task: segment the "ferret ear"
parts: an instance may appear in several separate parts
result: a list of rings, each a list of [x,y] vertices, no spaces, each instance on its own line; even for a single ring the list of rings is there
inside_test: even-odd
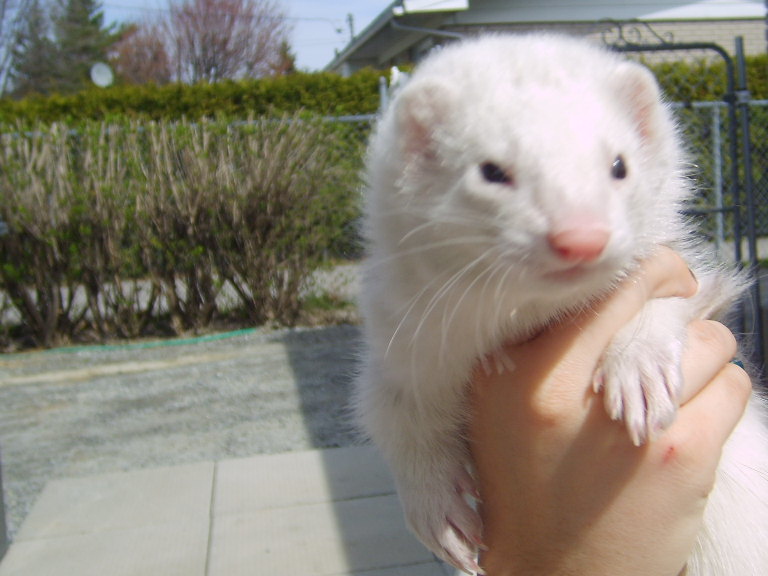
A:
[[[617,90],[620,101],[628,105],[642,140],[647,144],[657,143],[662,136],[666,125],[666,117],[661,100],[661,92],[657,82],[651,71],[637,63],[623,62],[616,70],[612,79]]]
[[[402,150],[405,155],[419,157],[428,160],[435,159],[437,151],[437,132],[451,116],[451,112],[454,107],[454,92],[451,86],[434,79],[412,81],[405,87],[395,102],[395,110],[397,126],[401,141]]]

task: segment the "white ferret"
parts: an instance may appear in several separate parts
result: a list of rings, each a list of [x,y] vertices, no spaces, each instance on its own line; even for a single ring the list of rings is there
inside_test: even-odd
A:
[[[748,283],[744,275],[712,263],[690,239],[694,233],[680,212],[693,190],[684,170],[679,134],[651,73],[645,68],[581,40],[550,35],[494,36],[469,40],[440,49],[421,64],[381,118],[369,150],[365,229],[368,251],[360,303],[365,322],[366,351],[356,390],[357,418],[390,464],[410,529],[439,557],[467,571],[476,570],[476,552],[469,543],[480,540],[480,520],[461,494],[472,492],[471,461],[464,439],[467,383],[474,365],[507,341],[528,337],[563,314],[603,296],[659,245],[671,246],[685,256],[700,283],[699,292],[693,298],[650,301],[637,319],[617,334],[601,362],[600,376],[606,407],[612,417],[623,419],[633,441],[639,445],[674,419],[681,382],[679,364],[688,320],[718,315],[737,300]],[[756,396],[723,453],[716,487],[708,503],[704,527],[687,567],[689,576],[743,576],[768,574],[768,440],[763,405]]]

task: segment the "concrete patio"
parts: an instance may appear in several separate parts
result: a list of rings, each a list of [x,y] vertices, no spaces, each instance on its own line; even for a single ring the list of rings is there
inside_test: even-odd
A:
[[[0,566],[0,576],[243,576],[447,576],[455,571],[440,563],[407,532],[389,473],[370,447],[347,447],[251,457],[50,481],[23,524]]]

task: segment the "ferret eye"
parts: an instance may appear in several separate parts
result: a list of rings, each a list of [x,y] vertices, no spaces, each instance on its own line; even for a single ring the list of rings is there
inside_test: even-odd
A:
[[[512,178],[499,166],[491,162],[484,162],[480,167],[483,177],[487,182],[491,183],[508,185],[512,183]]]
[[[611,175],[614,179],[621,180],[626,178],[627,174],[627,169],[626,164],[622,155],[618,155],[613,162],[611,169]]]

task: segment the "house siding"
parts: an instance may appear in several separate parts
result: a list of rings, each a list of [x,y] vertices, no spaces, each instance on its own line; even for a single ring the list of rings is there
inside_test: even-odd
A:
[[[713,43],[718,44],[732,54],[735,50],[734,38],[740,36],[744,38],[745,53],[749,55],[766,53],[766,24],[765,20],[746,19],[713,21],[707,20],[646,22],[658,36],[668,41],[676,43]],[[518,32],[547,31],[570,34],[594,39],[611,41],[617,39],[616,25],[606,22],[542,22],[538,23],[511,23],[480,27],[474,26],[451,27],[450,30],[470,35],[488,31]],[[637,29],[645,42],[653,44],[652,34],[643,28],[643,23],[624,23],[627,40],[635,39],[630,29]]]
[[[471,0],[468,10],[405,15],[399,23],[422,29],[421,36],[417,30],[394,32],[387,27],[374,31],[362,41],[368,49],[352,49],[331,64],[334,69],[344,66],[350,71],[366,65],[381,67],[419,61],[430,46],[450,42],[438,34],[429,34],[426,29],[473,34],[485,31],[527,32],[544,30],[571,34],[609,42],[618,40],[616,22],[622,22],[629,41],[637,38],[628,31],[642,29],[643,23],[650,25],[655,33],[672,43],[716,43],[732,54],[736,51],[734,37],[743,37],[746,55],[765,54],[768,44],[765,5],[754,0],[746,0],[736,3],[715,3],[678,0],[644,0],[640,2],[618,3],[613,0],[495,0]],[[643,30],[641,42],[654,43],[653,33]]]

